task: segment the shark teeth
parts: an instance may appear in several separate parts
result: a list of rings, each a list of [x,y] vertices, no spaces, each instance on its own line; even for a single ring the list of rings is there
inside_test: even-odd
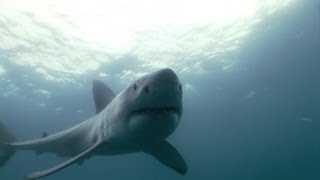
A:
[[[153,113],[151,114],[164,113],[178,113],[178,109],[173,107],[164,107],[162,108],[145,108],[135,111],[135,113],[140,114],[146,113],[150,114]]]

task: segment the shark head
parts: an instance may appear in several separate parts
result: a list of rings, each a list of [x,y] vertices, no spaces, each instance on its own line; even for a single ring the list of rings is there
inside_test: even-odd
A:
[[[170,135],[176,128],[180,121],[182,113],[182,87],[176,74],[170,69],[162,69],[146,75],[138,79],[122,92],[122,103],[125,105],[121,112],[125,119],[130,133],[131,140],[143,143],[161,141]]]

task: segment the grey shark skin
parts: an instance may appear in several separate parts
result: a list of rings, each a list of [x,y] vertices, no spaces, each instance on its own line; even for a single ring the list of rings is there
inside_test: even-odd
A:
[[[36,179],[44,177],[54,173],[74,163],[82,164],[84,160],[92,156],[103,156],[130,153],[139,152],[144,152],[154,157],[168,167],[181,174],[187,173],[187,166],[183,158],[176,149],[165,140],[175,130],[179,123],[182,113],[182,88],[177,76],[171,69],[162,69],[146,75],[136,80],[116,96],[106,85],[99,81],[93,80],[93,92],[97,113],[93,116],[80,124],[56,134],[43,136],[43,138],[22,142],[5,142],[0,145],[0,164],[8,160],[8,157],[13,154],[13,150],[30,150],[34,151],[38,154],[47,153],[54,153],[61,157],[70,157],[72,158],[58,165],[43,171],[39,171],[26,175],[25,179]],[[9,155],[6,157],[6,151]],[[1,160],[1,153],[3,158]]]

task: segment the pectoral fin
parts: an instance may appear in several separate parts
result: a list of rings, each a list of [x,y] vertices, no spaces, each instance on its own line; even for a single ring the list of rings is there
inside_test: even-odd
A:
[[[79,160],[96,149],[100,144],[101,146],[102,140],[98,140],[96,143],[86,150],[74,157],[58,165],[53,167],[46,170],[34,172],[27,175],[26,175],[25,179],[27,180],[31,180],[41,178],[50,175],[67,167],[71,165]]]
[[[177,172],[183,175],[186,174],[187,170],[187,165],[185,161],[178,151],[170,144],[166,141],[162,141],[161,143],[154,145],[145,149],[144,152],[151,155],[168,167],[173,169]]]

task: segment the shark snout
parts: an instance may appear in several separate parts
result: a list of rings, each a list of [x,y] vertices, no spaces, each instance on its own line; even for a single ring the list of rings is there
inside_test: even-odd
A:
[[[138,105],[135,111],[139,111],[160,109],[168,109],[172,110],[176,112],[180,115],[182,112],[182,88],[178,78],[174,71],[170,69],[166,68],[167,69],[162,69],[153,73],[142,83],[137,88],[139,94],[137,99]]]
[[[149,94],[155,97],[160,96],[170,96],[168,97],[175,96],[173,97],[179,96],[182,92],[182,88],[178,78],[176,74],[172,69],[166,68],[167,69],[162,69],[153,73],[149,79],[142,87],[143,93]]]
[[[177,76],[175,72],[172,70],[168,68],[164,68],[166,69],[162,69],[154,73],[154,80],[159,81],[165,83],[169,83],[171,85],[175,86],[180,84]]]

